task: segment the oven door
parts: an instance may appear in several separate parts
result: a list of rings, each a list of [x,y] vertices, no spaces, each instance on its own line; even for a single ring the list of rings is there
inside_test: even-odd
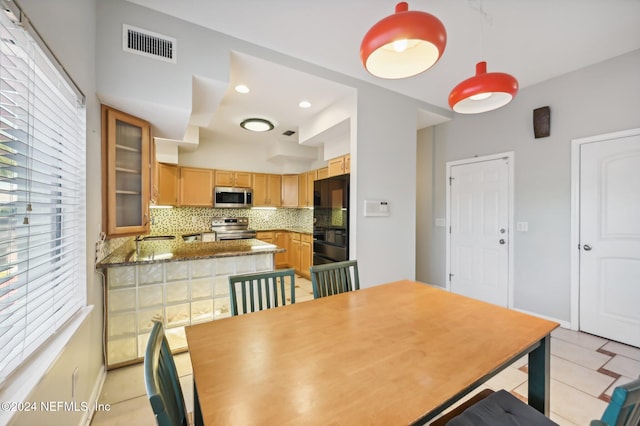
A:
[[[313,261],[314,265],[328,263],[330,263],[348,260],[348,252],[346,246],[340,246],[324,242],[318,241],[314,241],[313,249],[314,249],[313,257]]]

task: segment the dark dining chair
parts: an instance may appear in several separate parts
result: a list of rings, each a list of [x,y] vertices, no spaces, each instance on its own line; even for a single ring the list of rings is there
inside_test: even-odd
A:
[[[546,426],[559,426],[554,421],[505,390],[495,392],[490,389],[486,389],[474,397],[430,424],[432,426],[513,426],[517,425]]]
[[[288,280],[290,291],[290,304],[295,303],[295,273],[293,268],[289,268],[270,272],[262,272],[229,276],[230,300],[231,316],[239,315],[238,302],[241,302],[242,313],[248,313],[277,307],[286,305],[286,285]]]
[[[157,422],[158,426],[188,426],[188,416],[178,375],[173,357],[164,333],[162,322],[155,322],[149,337],[144,358],[144,376],[147,394]]]
[[[357,260],[346,261],[311,266],[310,271],[313,291],[315,299],[341,293],[360,289]]]
[[[633,381],[615,388],[611,397],[611,399],[600,420],[592,420],[590,426],[636,426],[640,425],[640,378]]]

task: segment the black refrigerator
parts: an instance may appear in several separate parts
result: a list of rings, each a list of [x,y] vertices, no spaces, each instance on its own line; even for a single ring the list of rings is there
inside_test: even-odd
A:
[[[319,180],[314,182],[313,255],[313,264],[316,265],[348,260],[349,256],[349,191],[350,175],[346,174]]]

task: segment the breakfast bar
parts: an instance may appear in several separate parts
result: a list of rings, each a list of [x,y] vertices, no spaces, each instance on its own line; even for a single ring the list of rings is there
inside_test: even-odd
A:
[[[255,239],[206,242],[187,242],[181,235],[173,236],[151,236],[137,241],[132,238],[96,265],[104,271],[105,281],[106,321],[104,338],[107,356],[107,368],[114,368],[142,361],[149,333],[155,320],[164,320],[167,338],[173,350],[178,352],[187,350],[184,326],[229,317],[229,295],[228,276],[243,273],[269,271],[274,269],[274,255],[285,250],[274,245]]]

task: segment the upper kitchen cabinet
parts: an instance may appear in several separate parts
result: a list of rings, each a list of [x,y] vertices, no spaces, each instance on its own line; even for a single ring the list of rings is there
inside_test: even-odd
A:
[[[281,201],[282,193],[282,175],[255,173],[253,176],[253,183],[252,187],[253,191],[253,205],[256,207],[280,207],[282,203]]]
[[[313,199],[314,187],[314,182],[316,179],[316,171],[315,170],[304,173],[301,173],[298,177],[298,207],[313,207],[314,205]]]
[[[151,135],[149,123],[141,119],[103,105],[101,109],[102,117],[103,192],[103,228],[108,236],[120,236],[141,234],[149,232],[150,227],[149,214],[149,207],[151,182],[150,175],[150,145]]]
[[[213,206],[214,171],[210,169],[191,168],[187,167],[180,167],[180,183],[179,198],[181,206],[214,207]]]
[[[171,164],[157,163],[155,173],[155,182],[154,189],[156,193],[154,195],[155,203],[158,205],[167,205],[174,206],[178,205],[179,174],[179,170],[178,166]]]
[[[246,172],[231,171],[221,170],[215,170],[215,186],[234,187],[243,187],[247,188],[252,186],[252,173]]]
[[[346,154],[346,155],[329,160],[328,167],[328,176],[330,177],[350,173],[350,154]]]
[[[282,175],[282,207],[298,207],[298,175]]]

